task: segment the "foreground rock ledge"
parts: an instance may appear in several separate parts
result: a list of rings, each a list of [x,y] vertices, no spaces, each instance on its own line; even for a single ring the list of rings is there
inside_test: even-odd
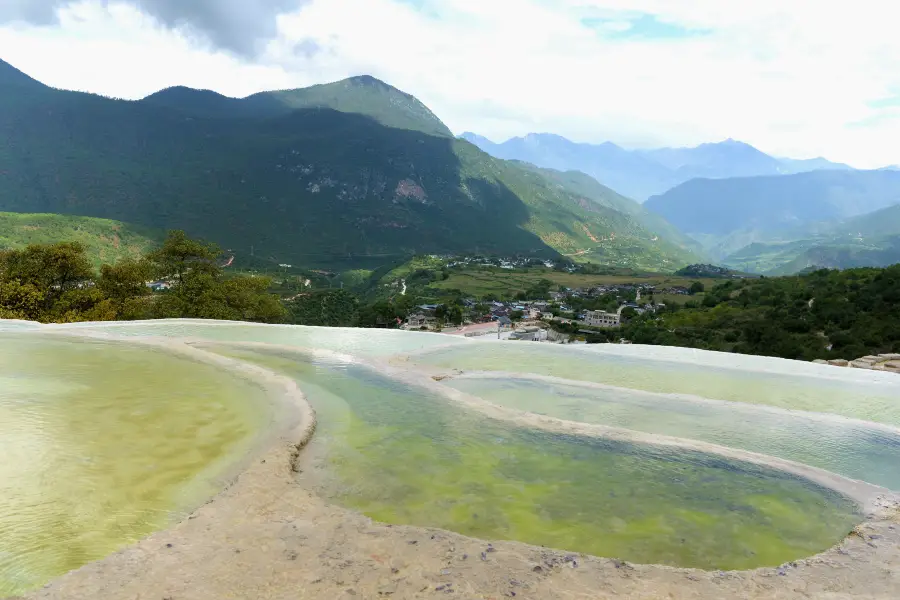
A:
[[[292,471],[292,456],[296,460],[296,445],[281,444],[256,460],[227,490],[179,524],[107,558],[70,573],[23,598],[73,600],[180,600],[269,599],[429,598],[448,593],[457,598],[711,598],[880,598],[896,600],[900,586],[900,506],[885,506],[882,517],[868,520],[837,547],[821,555],[778,568],[739,572],[715,572],[642,565],[549,550],[512,542],[490,543],[443,531],[378,524],[361,515],[329,504],[298,485]]]

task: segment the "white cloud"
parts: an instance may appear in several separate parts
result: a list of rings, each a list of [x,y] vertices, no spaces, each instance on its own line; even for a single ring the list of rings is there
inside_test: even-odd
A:
[[[315,0],[278,19],[278,34],[254,64],[204,47],[124,5],[84,2],[61,12],[58,26],[38,28],[21,25],[0,27],[0,56],[48,84],[135,98],[169,85],[186,84],[238,96],[269,88],[300,86],[368,72],[418,96],[456,131],[471,130],[495,138],[546,130],[584,141],[611,140],[628,145],[685,145],[734,137],[774,154],[807,157],[821,155],[867,168],[900,161],[900,118],[868,105],[900,90],[900,37],[894,32],[900,8],[888,1],[858,0],[852,4],[801,0],[485,0]],[[632,16],[652,14],[661,23],[708,31],[707,35],[678,39],[628,38]],[[607,18],[599,28],[589,27],[582,18]]]

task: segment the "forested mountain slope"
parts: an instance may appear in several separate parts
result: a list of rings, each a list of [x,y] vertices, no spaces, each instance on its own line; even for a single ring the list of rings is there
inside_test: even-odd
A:
[[[595,255],[619,264],[661,269],[680,267],[693,258],[677,246],[652,238],[665,236],[636,222],[633,216],[588,202],[577,192],[517,165],[494,159],[467,142],[444,135],[443,123],[413,98],[369,77],[292,92],[273,93],[236,101],[211,92],[172,88],[143,101],[133,102],[47,88],[3,64],[0,71],[0,210],[100,217],[160,230],[177,229],[214,241],[231,250],[281,262],[311,265],[340,258],[404,256],[425,253],[476,253],[500,255]]]

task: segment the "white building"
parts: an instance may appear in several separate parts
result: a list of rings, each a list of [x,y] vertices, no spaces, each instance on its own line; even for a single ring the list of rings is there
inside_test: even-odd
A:
[[[620,326],[620,315],[616,313],[610,313],[603,311],[588,311],[585,317],[585,321],[588,325],[596,327],[616,327]]]

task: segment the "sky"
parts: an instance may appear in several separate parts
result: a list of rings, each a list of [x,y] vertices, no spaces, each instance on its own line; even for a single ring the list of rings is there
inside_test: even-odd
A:
[[[864,169],[900,163],[900,4],[889,0],[339,0],[0,0],[0,58],[51,86],[135,100],[172,84],[211,89],[235,97],[264,90],[302,87],[368,73],[420,98],[455,132],[472,131],[497,141],[532,132],[551,132],[582,142],[612,141],[626,147],[690,146],[734,137],[776,156],[803,158],[823,156]]]

